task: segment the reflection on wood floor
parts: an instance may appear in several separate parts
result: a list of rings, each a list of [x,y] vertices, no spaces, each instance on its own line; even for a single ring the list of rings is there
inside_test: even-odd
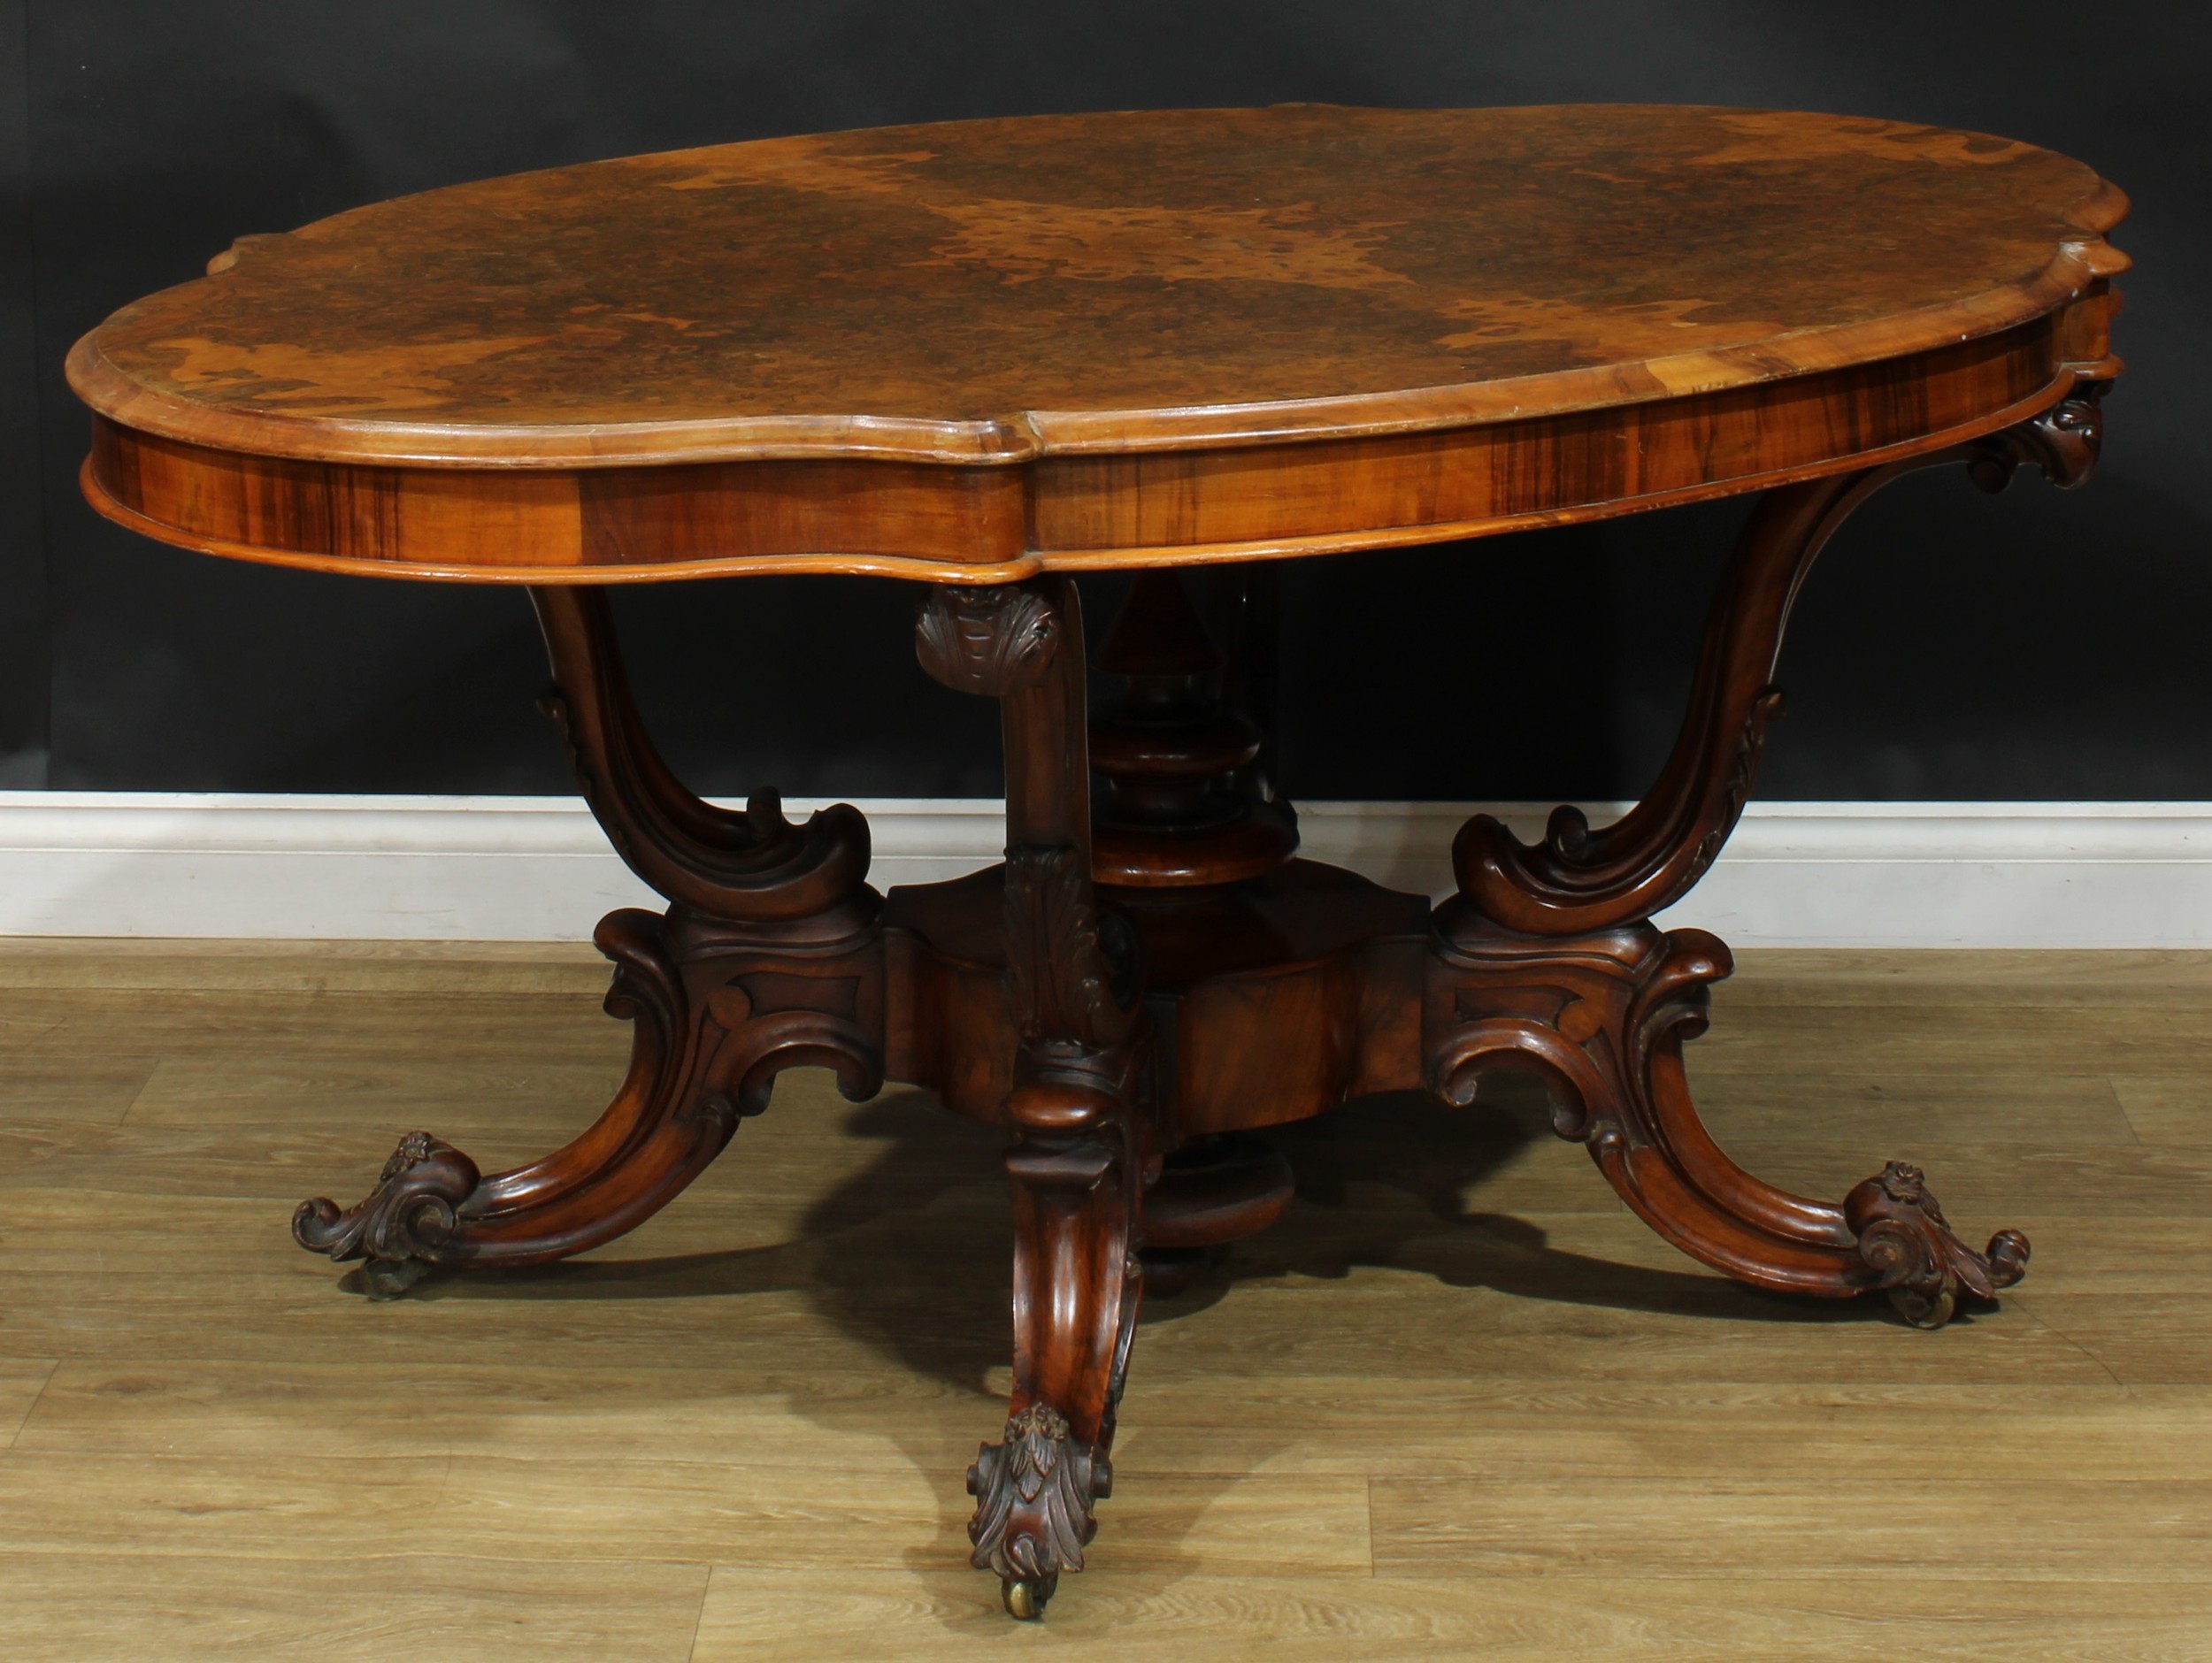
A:
[[[995,1135],[899,1090],[856,1109],[814,1074],[792,1075],[707,1176],[656,1222],[589,1261],[367,1301],[286,1233],[300,1197],[359,1194],[401,1131],[420,1124],[498,1165],[541,1152],[594,1115],[622,1072],[627,1031],[596,1010],[603,971],[577,948],[19,942],[0,946],[0,1646],[6,1658],[917,1659],[1049,1652],[1142,1659],[2212,1659],[2212,955],[2135,954],[1747,954],[1691,1063],[1709,1120],[1754,1171],[1829,1199],[1890,1157],[1916,1161],[1969,1240],[2015,1225],[2034,1240],[2029,1278],[1996,1313],[1925,1334],[1868,1307],[1812,1307],[1737,1288],[1678,1257],[1623,1211],[1579,1151],[1548,1136],[1540,1090],[1509,1082],[1471,1113],[1378,1100],[1282,1134],[1302,1196],[1221,1282],[1148,1310],[1092,1569],[1067,1582],[1041,1629],[1008,1623],[993,1578],[965,1569],[964,1473],[1005,1384],[1007,1216]]]

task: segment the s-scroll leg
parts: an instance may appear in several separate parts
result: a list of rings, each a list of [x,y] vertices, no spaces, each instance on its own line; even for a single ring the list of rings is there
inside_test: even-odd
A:
[[[433,1268],[537,1265],[597,1246],[634,1229],[680,1192],[728,1143],[741,1120],[764,1108],[777,1072],[797,1064],[831,1067],[848,1097],[864,1099],[881,1088],[885,972],[874,891],[866,885],[869,832],[858,811],[841,805],[794,825],[772,793],[757,795],[742,812],[709,804],[684,791],[649,743],[627,693],[604,600],[594,590],[534,590],[556,675],[547,708],[563,722],[586,797],[628,865],[672,901],[666,915],[624,908],[603,918],[594,939],[616,967],[605,1008],[634,1024],[631,1064],[621,1088],[597,1122],[560,1150],[513,1169],[485,1176],[467,1154],[423,1130],[403,1137],[370,1196],[348,1209],[319,1197],[296,1209],[292,1230],[302,1245],[342,1261],[361,1259],[371,1293],[392,1298]]]
[[[634,1024],[631,1064],[615,1099],[592,1126],[559,1150],[523,1166],[484,1177],[468,1155],[422,1130],[403,1136],[369,1197],[346,1210],[325,1197],[301,1203],[292,1227],[299,1245],[342,1262],[360,1259],[372,1296],[395,1298],[432,1268],[519,1267],[548,1262],[601,1245],[637,1227],[681,1192],[727,1145],[741,1122],[766,1107],[775,1075],[789,1066],[828,1066],[847,1098],[862,1101],[881,1088],[882,958],[874,932],[803,948],[770,947],[687,919],[624,908],[602,920],[595,941],[617,966],[605,1008]]]
[[[1562,1088],[1561,1135],[1584,1142],[1622,1197],[1655,1231],[1701,1261],[1757,1285],[1830,1298],[1883,1290],[1913,1325],[1939,1327],[1967,1300],[1987,1300],[2024,1276],[2030,1245],[2018,1230],[2001,1230],[1978,1253],[1957,1238],[1916,1168],[1893,1161],[1834,1206],[1793,1195],[1756,1179],[1725,1157],[1699,1119],[1683,1070],[1682,1045],[1707,1026],[1708,987],[1732,969],[1726,947],[1702,931],[1657,931],[1648,918],[1684,898],[1715,860],[1741,812],[1781,696],[1772,679],[1789,614],[1816,558],[1850,511],[1892,478],[1939,462],[1964,462],[1985,489],[2001,487],[2018,464],[2033,464],[2062,488],[2082,483],[2095,461],[2101,421],[2092,385],[2020,425],[1929,457],[1778,487],[1761,500],[1746,527],[1713,605],[1685,724],[1652,792],[1617,823],[1595,830],[1571,806],[1555,810],[1541,844],[1525,846],[1497,819],[1478,815],[1463,826],[1453,851],[1459,893],[1438,909],[1424,1029],[1429,1084],[1449,1101],[1468,1102],[1482,1069],[1515,1058],[1543,1068]]]
[[[1618,1194],[1657,1233],[1691,1256],[1744,1282],[1785,1292],[1839,1299],[1881,1291],[1914,1327],[1941,1327],[1963,1301],[1987,1301],[2024,1275],[2030,1245],[2017,1230],[2001,1230],[1978,1253],[1955,1234],[1917,1169],[1895,1161],[1853,1189],[1839,1207],[1795,1195],[1756,1178],[1726,1157],[1698,1116],[1684,1070],[1682,1046],[1707,1028],[1710,986],[1733,968],[1725,946],[1700,930],[1663,932],[1643,923],[1589,936],[1539,939],[1464,927],[1439,940],[1425,1011],[1431,1087],[1448,1102],[1471,1104],[1479,1075],[1496,1065],[1535,1066],[1558,1088],[1555,1130],[1586,1147]]]

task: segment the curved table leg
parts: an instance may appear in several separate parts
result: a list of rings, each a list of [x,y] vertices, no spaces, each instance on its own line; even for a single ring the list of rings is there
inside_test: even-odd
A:
[[[424,1131],[405,1135],[368,1198],[348,1209],[321,1197],[303,1203],[293,1218],[296,1240],[340,1261],[364,1258],[370,1291],[386,1297],[403,1291],[432,1266],[533,1265],[588,1250],[634,1229],[679,1192],[726,1146],[741,1119],[764,1108],[776,1072],[798,1064],[830,1066],[848,1097],[864,1098],[881,1087],[884,974],[864,819],[841,805],[791,825],[772,794],[757,797],[741,814],[709,805],[683,791],[643,735],[622,676],[605,602],[595,590],[534,590],[557,678],[547,706],[564,723],[588,799],[627,863],[674,902],[667,915],[623,908],[602,921],[595,939],[617,967],[605,1007],[635,1024],[631,1065],[622,1088],[595,1124],[555,1153],[488,1177],[466,1154]]]
[[[1134,935],[1117,915],[1100,908],[1092,885],[1082,623],[1072,583],[1051,579],[1017,587],[932,590],[918,621],[918,652],[926,669],[946,686],[1000,699],[1006,750],[1008,836],[1004,914],[1009,967],[1022,1035],[1005,1113],[1015,1134],[1006,1161],[1014,1192],[1013,1387],[1002,1442],[983,1445],[967,1478],[978,1505],[970,1526],[973,1565],[999,1575],[1007,1611],[1019,1619],[1041,1617],[1063,1571],[1080,1569],[1095,1529],[1094,1505],[1111,1493],[1110,1445],[1142,1284],[1137,1253],[1145,1132],[1134,1103],[1142,1036]]]
[[[2093,466],[2100,431],[2093,385],[2030,422],[1938,456],[1783,487],[1762,499],[1739,542],[1714,605],[1683,730],[1652,793],[1615,824],[1594,830],[1571,806],[1555,809],[1541,845],[1525,846],[1496,818],[1477,815],[1463,826],[1453,851],[1459,894],[1439,908],[1423,1029],[1428,1084],[1449,1100],[1466,1103],[1483,1069],[1510,1059],[1539,1065],[1563,1088],[1560,1133],[1585,1143],[1618,1193],[1659,1234],[1701,1261],[1759,1286],[1832,1298],[1882,1290],[1915,1326],[1940,1327],[1965,1298],[1986,1299],[2023,1276],[2030,1245],[2019,1231],[2001,1230],[1979,1253],[1957,1238],[1916,1168],[1893,1161],[1835,1206],[1795,1196],[1756,1179],[1725,1157],[1699,1119],[1685,1078],[1681,1046],[1707,1026],[1708,987],[1732,968],[1725,946],[1701,931],[1660,933],[1647,920],[1684,897],[1711,864],[1741,812],[1780,694],[1771,680],[1793,602],[1820,550],[1850,511],[1892,478],[1936,461],[1963,461],[1984,488],[2001,489],[2017,464],[2033,464],[2062,487],[2083,483]]]
[[[1882,1290],[1914,1326],[1941,1327],[1963,1296],[1985,1299],[2022,1277],[2030,1247],[2017,1230],[2001,1230],[1979,1253],[1958,1240],[1916,1169],[1893,1161],[1835,1206],[1792,1194],[1751,1176],[1724,1154],[1699,1118],[1684,1073],[1682,1046],[1708,1026],[1709,987],[1733,968],[1725,946],[1706,932],[1638,924],[1580,937],[1542,939],[1465,929],[1439,944],[1429,986],[1430,1085],[1449,1102],[1471,1103],[1480,1073],[1501,1063],[1535,1064],[1560,1088],[1555,1130],[1586,1146],[1600,1169],[1639,1217],[1683,1252],[1740,1280],[1782,1291],[1838,1299]]]

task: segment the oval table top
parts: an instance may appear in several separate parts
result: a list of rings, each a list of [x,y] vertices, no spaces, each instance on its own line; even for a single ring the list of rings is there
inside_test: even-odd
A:
[[[984,582],[1048,569],[1291,554],[1452,538],[1750,488],[1938,447],[2016,421],[2117,370],[2105,342],[2123,195],[2077,161],[2008,140],[1882,120],[1708,108],[1594,105],[1443,111],[1295,106],[992,119],[762,141],[572,166],[431,191],[240,242],[202,278],[123,308],[72,350],[70,382],[98,418],[85,487],[101,511],[164,540],[248,557],[400,575],[543,582],[831,568]]]

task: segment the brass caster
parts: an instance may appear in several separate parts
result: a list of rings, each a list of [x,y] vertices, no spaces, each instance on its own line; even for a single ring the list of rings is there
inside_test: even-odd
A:
[[[1909,1325],[1925,1330],[1941,1329],[1952,1319],[1955,1307],[1955,1295],[1947,1291],[1931,1297],[1921,1295],[1900,1285],[1888,1291],[1888,1297],[1893,1307]]]
[[[427,1261],[414,1259],[395,1261],[371,1259],[365,1261],[362,1270],[363,1283],[369,1299],[381,1301],[397,1299],[426,1275],[430,1268]]]
[[[1016,1620],[1027,1621],[1041,1620],[1049,1601],[1056,1589],[1057,1572],[1041,1578],[1003,1581],[1002,1586],[1002,1603],[1007,1613]]]

